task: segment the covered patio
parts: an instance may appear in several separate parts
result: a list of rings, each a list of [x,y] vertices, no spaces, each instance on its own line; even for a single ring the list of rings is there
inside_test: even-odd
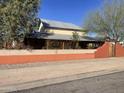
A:
[[[33,49],[95,49],[103,45],[104,43],[104,41],[103,41],[98,38],[92,38],[87,36],[79,37],[79,40],[76,40],[72,37],[74,36],[66,35],[52,34],[42,33],[40,32],[38,33],[38,32],[34,34],[36,35],[31,35],[31,34],[26,37],[25,40],[25,45],[28,46]]]

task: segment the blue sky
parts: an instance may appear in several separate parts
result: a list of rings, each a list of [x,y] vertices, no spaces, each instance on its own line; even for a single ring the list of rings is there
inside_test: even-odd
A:
[[[103,4],[102,0],[42,0],[41,8],[40,9],[38,15],[38,17],[52,20],[56,20],[60,21],[69,22],[77,25],[82,26],[89,13],[90,12],[95,10],[96,9],[97,9],[102,6],[102,2]]]

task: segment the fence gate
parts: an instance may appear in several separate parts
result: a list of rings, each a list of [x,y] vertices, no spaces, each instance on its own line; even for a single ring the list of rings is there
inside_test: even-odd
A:
[[[109,45],[109,57],[115,57],[116,55],[116,46],[115,42],[110,42]]]

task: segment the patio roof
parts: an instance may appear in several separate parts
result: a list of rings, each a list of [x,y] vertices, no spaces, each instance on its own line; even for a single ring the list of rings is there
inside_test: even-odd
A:
[[[72,36],[70,35],[66,35],[56,34],[52,34],[46,33],[36,32],[36,33],[28,35],[29,38],[33,38],[42,39],[57,40],[74,40]],[[102,39],[98,38],[94,38],[86,36],[79,36],[79,41],[104,41]]]

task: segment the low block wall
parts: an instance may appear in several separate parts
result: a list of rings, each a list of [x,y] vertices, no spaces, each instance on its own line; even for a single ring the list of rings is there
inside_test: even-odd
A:
[[[113,43],[107,42],[103,45],[104,46],[99,47],[95,53],[95,58],[105,58],[113,56],[112,55],[112,48],[111,44]],[[116,47],[115,52],[115,57],[124,57],[124,47],[118,43],[116,43],[115,49]]]
[[[0,50],[0,64],[21,64],[25,63],[38,62],[47,62],[58,61],[71,60],[84,59],[88,59],[95,58],[94,52],[97,50],[34,50],[30,51],[24,50]]]
[[[118,44],[116,44],[116,57],[124,57],[124,47],[122,45]]]
[[[99,47],[95,53],[95,58],[105,58],[109,57],[109,42],[105,42],[105,44],[103,46]]]
[[[2,56],[3,54],[3,56],[7,55],[11,56],[9,55],[43,55],[56,54],[80,54],[89,53],[93,53],[97,50],[93,49],[86,49],[82,50],[78,49],[70,50],[72,49],[68,50],[70,49],[66,50],[0,50],[0,56]]]
[[[110,44],[112,43],[106,42],[105,43],[101,48],[100,46],[97,50],[93,49],[89,50],[91,49],[79,50],[0,50],[0,64],[20,64],[24,63],[39,62],[47,62],[58,61],[71,60],[84,59],[101,58],[105,58],[110,57]],[[120,44],[116,44],[116,57],[124,57],[124,46],[123,48]]]

